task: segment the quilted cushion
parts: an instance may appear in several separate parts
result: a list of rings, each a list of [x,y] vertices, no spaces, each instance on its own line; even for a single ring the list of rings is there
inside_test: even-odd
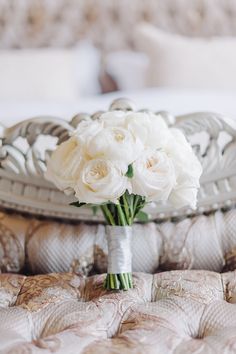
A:
[[[165,272],[153,275],[141,273],[134,274],[134,289],[127,292],[108,292],[103,289],[104,274],[86,278],[70,273],[41,275],[25,277],[20,275],[0,274],[0,353],[9,353],[101,353],[178,353],[183,354],[192,352],[203,353],[231,353],[236,351],[236,271],[223,274],[208,271],[187,270]]]
[[[26,270],[32,274],[73,271],[78,274],[101,273],[106,272],[107,266],[107,245],[104,225],[58,222],[50,220],[42,220],[3,213],[0,213],[0,272],[21,272]],[[236,208],[225,212],[218,211],[207,216],[203,215],[176,221],[167,221],[158,224],[150,223],[143,225],[134,225],[132,241],[133,259],[133,271],[140,272],[154,273],[158,270],[183,269],[205,269],[219,272],[236,269]]]

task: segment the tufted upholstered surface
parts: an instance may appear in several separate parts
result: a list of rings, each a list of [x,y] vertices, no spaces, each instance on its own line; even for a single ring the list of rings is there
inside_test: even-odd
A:
[[[102,273],[107,271],[107,245],[104,225],[79,223],[73,224],[48,220],[42,220],[10,214],[1,212],[0,217],[0,272],[21,272],[35,274],[43,273],[72,271],[78,274],[87,275],[93,273]],[[133,271],[141,272],[154,273],[158,270],[187,269],[205,269],[219,272],[236,269],[236,208],[225,212],[218,211],[207,216],[201,215],[181,220],[163,222],[158,224],[150,223],[143,225],[135,225],[133,229],[132,245],[133,253]]]
[[[28,277],[11,274],[0,274],[0,353],[63,353],[156,353],[183,353],[236,353],[236,271],[223,274],[207,271],[186,270],[165,272],[154,275],[139,273],[134,274],[134,289],[127,292],[106,292],[102,286],[105,275],[98,275],[86,278],[70,273],[40,275]]]
[[[134,0],[130,1],[124,0],[115,1],[105,0],[28,0],[0,0],[0,48],[16,48],[31,47],[54,46],[58,47],[74,45],[83,38],[87,38],[93,41],[96,45],[104,50],[110,50],[131,47],[133,44],[131,28],[141,21],[147,21],[165,30],[192,36],[236,35],[236,24],[235,20],[236,6],[235,0],[161,0]]]

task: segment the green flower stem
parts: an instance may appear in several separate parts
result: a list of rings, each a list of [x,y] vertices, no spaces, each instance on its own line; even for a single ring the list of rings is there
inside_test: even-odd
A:
[[[100,206],[105,218],[110,225],[115,226],[116,226],[116,224],[112,215],[107,205],[102,205]]]
[[[126,194],[125,193],[122,197],[122,198],[124,205],[124,209],[126,217],[128,224],[129,225],[131,225],[130,210],[128,202],[126,198]]]
[[[131,273],[126,273],[128,274],[129,288],[133,288],[133,284],[132,277]]]
[[[140,210],[144,207],[145,203],[145,198],[137,195],[130,194],[127,190],[119,199],[118,204],[112,203],[108,203],[105,205],[101,205],[101,209],[108,224],[114,226],[131,226],[133,223],[135,218]],[[133,288],[132,275],[131,273],[122,273],[118,274],[107,274],[106,278],[104,282],[104,287],[108,290],[127,290]]]
[[[133,208],[134,212],[134,216],[135,216],[137,207],[139,203],[140,199],[141,198],[137,195],[135,195],[134,200],[134,204]]]
[[[110,283],[110,287],[113,288],[115,288],[114,276],[113,278],[112,274],[109,274]]]
[[[132,278],[132,274],[130,273],[121,273],[119,274],[107,274],[106,278],[104,282],[104,288],[106,288],[108,290],[125,290],[132,289],[133,287]]]
[[[129,197],[129,204],[131,219],[131,225],[132,225],[134,217],[134,196],[132,193]]]
[[[119,283],[117,277],[118,276],[114,276],[114,281],[115,289],[118,290],[119,290]]]
[[[117,204],[117,209],[121,224],[121,226],[127,226],[127,222],[125,216],[125,215],[120,204]]]

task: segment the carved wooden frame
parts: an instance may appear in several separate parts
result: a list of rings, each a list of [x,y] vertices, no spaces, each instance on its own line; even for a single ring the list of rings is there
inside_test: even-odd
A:
[[[0,207],[33,215],[38,215],[68,220],[102,221],[104,217],[99,213],[95,216],[90,209],[85,207],[79,209],[68,205],[73,200],[56,189],[53,185],[44,179],[45,161],[52,146],[67,139],[70,134],[82,119],[96,119],[102,112],[98,111],[91,115],[84,113],[78,114],[69,122],[53,117],[48,116],[38,117],[23,121],[9,128],[1,127],[0,168]],[[172,217],[182,217],[216,210],[223,207],[231,207],[236,202],[236,125],[234,121],[215,113],[203,112],[174,117],[166,112],[161,112],[169,125],[180,128],[187,135],[203,165],[203,174],[200,181],[201,185],[198,200],[198,206],[196,210],[185,208],[178,210],[169,205],[151,204],[147,209],[151,220],[161,220]],[[128,110],[135,111],[135,105],[127,99],[119,99],[112,102],[108,110]],[[40,146],[39,137],[48,135],[50,140],[44,141]]]

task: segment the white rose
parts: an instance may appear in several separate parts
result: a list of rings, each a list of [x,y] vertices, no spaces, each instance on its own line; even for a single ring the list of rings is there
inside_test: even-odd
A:
[[[178,129],[171,129],[170,131],[172,136],[165,148],[165,150],[170,158],[171,158],[175,167],[177,183],[170,196],[170,201],[174,206],[179,207],[187,206],[188,205],[195,209],[197,201],[197,194],[199,186],[199,180],[202,173],[202,167],[190,144],[187,141],[183,133]]]
[[[126,117],[126,122],[125,124],[127,128],[135,137],[140,139],[146,147],[154,148],[162,148],[166,143],[169,139],[170,133],[167,125],[163,119],[160,115],[156,115],[152,113],[146,113],[139,112],[135,113],[129,113]]]
[[[176,183],[175,172],[174,167],[172,161],[165,152],[151,149],[146,149],[138,160],[134,162],[133,166],[133,170],[134,174],[131,180],[133,193],[139,195],[146,197],[147,201],[166,201]]]
[[[197,208],[196,207],[197,199],[198,187],[193,182],[192,184],[190,180],[186,180],[186,181],[182,180],[181,183],[177,183],[177,186],[175,187],[170,195],[169,200],[174,207],[180,208],[185,206],[189,206],[193,209]]]
[[[103,125],[97,120],[88,120],[84,121],[81,121],[78,126],[76,130],[73,135],[81,142],[81,145],[83,145],[83,148],[89,143],[90,139],[94,137],[97,133],[103,129]]]
[[[96,159],[85,162],[85,163],[81,171],[80,176],[75,187],[76,197],[80,202],[96,204],[99,204],[110,201],[116,203],[118,198],[123,195],[125,191],[128,187],[128,178],[124,176],[119,166],[120,165],[115,164],[108,160],[99,159]]]
[[[95,136],[89,142],[87,149],[89,156],[93,158],[102,158],[109,159],[114,161],[118,160],[124,164],[126,171],[129,164],[130,164],[138,157],[140,153],[143,149],[143,145],[140,140],[135,137],[127,130],[123,128],[119,127],[107,127],[102,130]]]
[[[71,194],[78,178],[83,157],[82,149],[77,139],[74,136],[69,139],[58,146],[56,150],[53,152],[47,164],[47,170],[45,173],[45,178],[54,183],[59,189],[63,191],[67,194]]]
[[[105,127],[116,126],[125,127],[125,120],[127,113],[123,111],[118,110],[116,111],[111,111],[103,113],[100,117],[99,120],[103,125]]]

